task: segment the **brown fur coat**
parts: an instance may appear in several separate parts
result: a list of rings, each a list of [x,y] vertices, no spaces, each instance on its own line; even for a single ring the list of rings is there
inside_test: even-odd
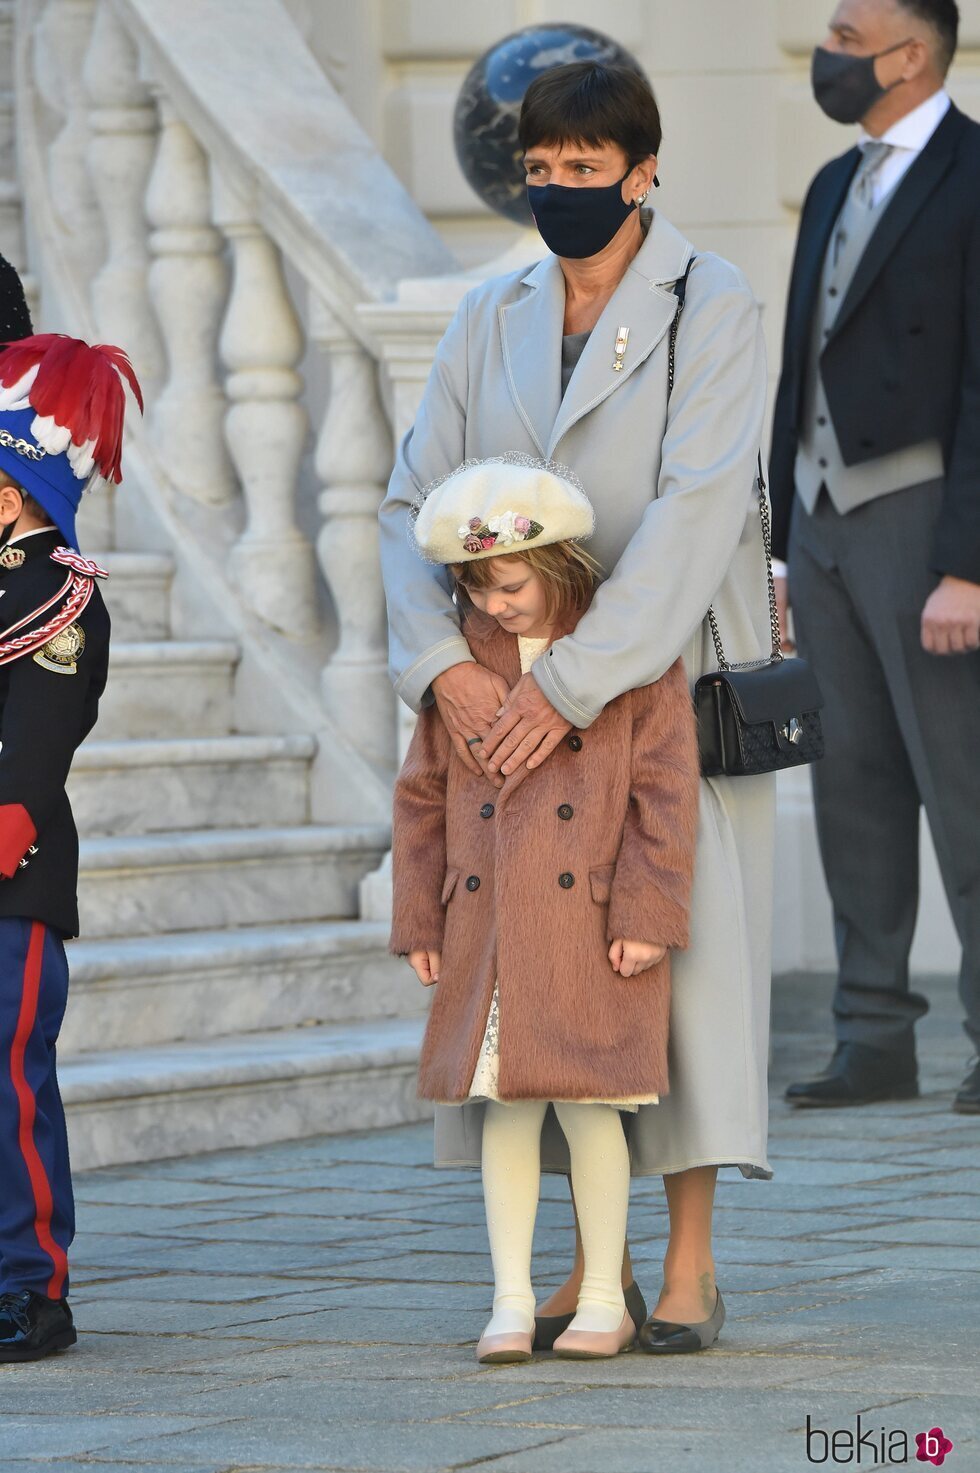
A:
[[[699,773],[692,703],[680,659],[658,681],[612,700],[584,734],[573,730],[538,770],[519,769],[498,789],[459,761],[435,704],[422,709],[395,791],[393,826],[393,921],[388,948],[397,955],[428,947],[443,954],[420,1061],[419,1092],[422,1097],[450,1103],[467,1097],[484,1032],[496,975],[499,987],[500,1039],[499,1093],[502,1099],[624,1098],[666,1093],[671,953],[658,965],[627,979],[614,972],[606,952],[614,938],[686,947],[699,795]],[[514,686],[521,674],[517,636],[481,615],[471,615],[464,631],[476,659]]]

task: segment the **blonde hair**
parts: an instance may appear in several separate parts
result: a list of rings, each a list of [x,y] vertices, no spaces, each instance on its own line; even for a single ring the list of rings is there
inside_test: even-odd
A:
[[[559,541],[536,548],[522,549],[461,563],[449,564],[464,612],[475,608],[467,592],[468,588],[483,589],[493,586],[494,574],[489,565],[504,560],[525,562],[540,579],[544,589],[546,618],[549,624],[554,625],[585,611],[603,574],[602,566],[576,541]]]

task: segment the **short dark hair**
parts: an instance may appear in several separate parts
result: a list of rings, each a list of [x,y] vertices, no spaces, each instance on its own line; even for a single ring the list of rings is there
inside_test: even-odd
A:
[[[939,43],[938,60],[944,74],[948,71],[957,49],[960,14],[956,0],[896,0],[900,8],[926,22],[936,34]]]
[[[628,66],[584,61],[568,63],[548,69],[531,83],[523,99],[519,122],[519,141],[524,152],[537,145],[573,143],[593,147],[612,143],[622,148],[632,166],[660,150],[662,131],[659,109],[647,79]]]

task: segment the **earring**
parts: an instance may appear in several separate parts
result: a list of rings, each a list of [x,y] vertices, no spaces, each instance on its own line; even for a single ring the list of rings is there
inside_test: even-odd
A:
[[[636,201],[637,207],[642,206],[646,202],[649,192],[647,189],[641,195],[637,197]]]

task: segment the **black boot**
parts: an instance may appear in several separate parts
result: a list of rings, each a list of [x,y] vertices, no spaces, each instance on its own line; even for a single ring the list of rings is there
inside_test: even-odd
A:
[[[954,1112],[969,1114],[980,1114],[980,1056],[974,1062],[973,1066],[954,1098],[953,1106]]]
[[[73,1345],[77,1339],[71,1311],[66,1299],[55,1300],[30,1290],[0,1294],[0,1363],[34,1361]]]
[[[818,1078],[789,1085],[783,1098],[796,1107],[829,1107],[858,1105],[882,1101],[916,1098],[919,1094],[914,1043],[886,1050],[859,1043],[843,1042],[838,1045],[827,1069]]]

